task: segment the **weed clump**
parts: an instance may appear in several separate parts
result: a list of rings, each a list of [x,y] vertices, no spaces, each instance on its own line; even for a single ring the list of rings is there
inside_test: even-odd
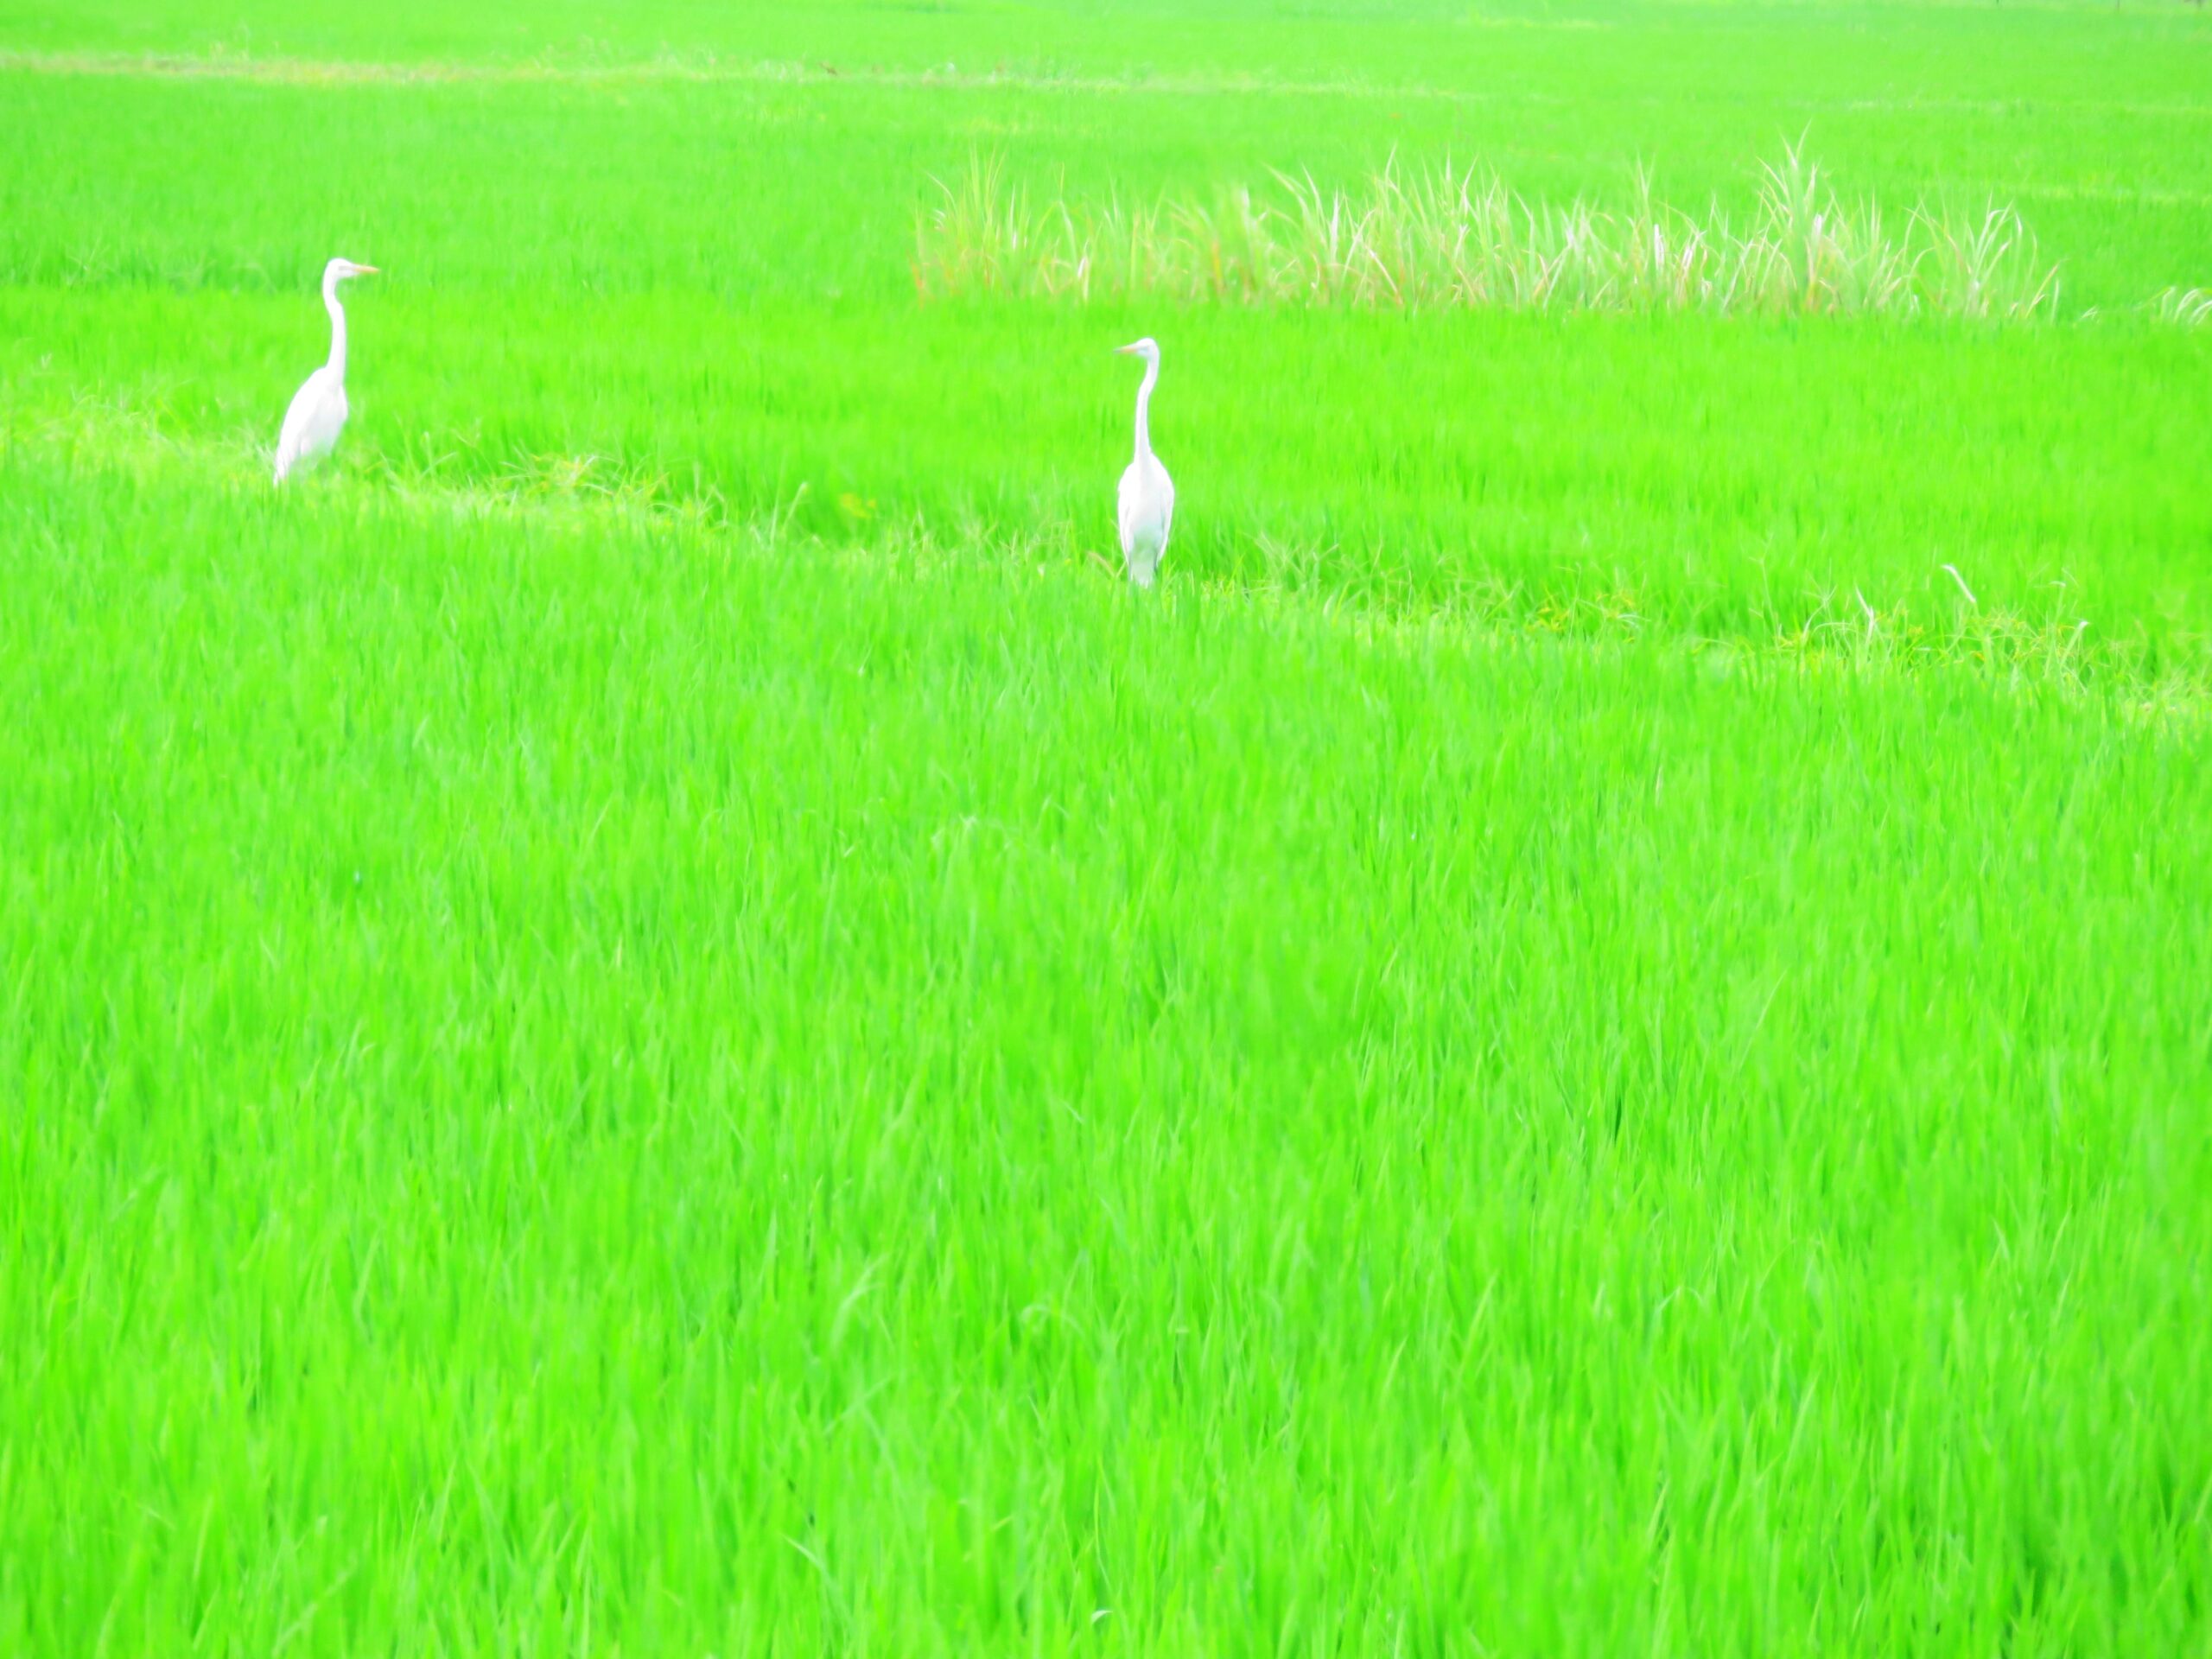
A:
[[[1921,206],[1896,219],[1874,202],[1844,204],[1819,168],[1794,146],[1763,168],[1754,207],[1737,219],[1713,203],[1700,215],[1662,201],[1643,173],[1625,208],[1529,200],[1477,166],[1401,168],[1395,158],[1357,187],[1328,188],[1306,174],[1274,173],[1268,186],[1233,188],[1211,200],[1166,198],[1152,205],[1035,199],[981,157],[919,219],[914,277],[924,297],[988,293],[1054,296],[1085,301],[1154,294],[1186,302],[1382,308],[1785,315],[1932,315],[2018,319],[2050,316],[2058,303],[2059,277],[2013,208],[1994,203],[1966,218]]]

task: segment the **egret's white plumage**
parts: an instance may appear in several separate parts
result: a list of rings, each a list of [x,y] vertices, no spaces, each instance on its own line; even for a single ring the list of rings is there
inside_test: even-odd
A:
[[[346,317],[338,296],[338,283],[351,277],[376,273],[376,269],[340,257],[332,259],[326,267],[321,285],[322,297],[332,322],[332,343],[327,362],[311,374],[292,398],[282,426],[274,468],[274,482],[281,486],[294,471],[305,472],[333,449],[347,418],[348,408],[344,385],[347,346]]]
[[[1135,423],[1135,457],[1120,480],[1118,501],[1118,534],[1129,580],[1139,588],[1150,588],[1168,541],[1174,505],[1173,486],[1168,474],[1152,451],[1148,431],[1148,404],[1160,370],[1158,343],[1148,337],[1117,349],[1121,353],[1139,356],[1147,366],[1136,398]]]

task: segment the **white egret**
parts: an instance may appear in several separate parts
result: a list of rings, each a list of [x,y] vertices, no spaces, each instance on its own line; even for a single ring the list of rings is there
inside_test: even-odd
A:
[[[291,400],[282,426],[274,468],[274,482],[280,486],[294,471],[308,469],[333,449],[347,418],[348,408],[344,386],[347,347],[346,320],[338,296],[338,283],[352,277],[378,273],[376,268],[335,257],[326,266],[321,286],[322,298],[332,323],[332,342],[327,363],[312,372]]]
[[[1128,578],[1138,588],[1150,588],[1168,541],[1174,505],[1173,486],[1168,474],[1152,451],[1148,430],[1148,404],[1160,372],[1160,347],[1149,336],[1117,349],[1119,353],[1139,356],[1147,366],[1136,398],[1135,422],[1135,457],[1120,481],[1118,502],[1119,536]]]

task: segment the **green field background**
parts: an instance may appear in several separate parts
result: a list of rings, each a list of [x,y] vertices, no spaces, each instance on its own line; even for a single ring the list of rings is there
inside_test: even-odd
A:
[[[0,3],[0,1653],[2191,1655],[2212,1647],[2212,337],[2145,309],[2161,289],[2212,286],[2212,21],[2190,6],[917,6]],[[2018,208],[2063,281],[2048,322],[1560,315],[924,298],[911,274],[918,213],[979,156],[1036,194],[1149,200],[1299,170],[1351,184],[1389,159],[1484,161],[1531,197],[1749,201],[1761,162],[1799,139],[1851,198]],[[385,269],[351,288],[353,423],[327,473],[276,493],[266,469],[285,397],[326,348],[315,275],[339,251]],[[1108,570],[1139,333],[1164,346],[1152,430],[1179,487],[1165,588],[1135,596]]]

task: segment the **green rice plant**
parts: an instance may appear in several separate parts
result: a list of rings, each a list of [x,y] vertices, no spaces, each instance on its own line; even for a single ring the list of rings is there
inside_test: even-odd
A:
[[[1713,203],[1700,215],[1662,200],[1643,171],[1626,209],[1526,197],[1476,166],[1402,169],[1395,156],[1356,188],[1325,187],[1311,172],[1274,172],[1265,187],[1233,187],[1212,199],[1166,195],[1152,206],[1086,202],[1061,193],[1039,207],[1020,187],[1003,182],[999,162],[977,160],[918,218],[914,282],[924,296],[1013,292],[1096,301],[1153,294],[1185,301],[1408,309],[1459,307],[1548,311],[2050,318],[2058,307],[2058,275],[2014,208],[1993,203],[1974,218],[1916,205],[1899,223],[1875,200],[1847,205],[1799,146],[1763,168],[1754,207],[1738,219]]]
[[[1850,1649],[1922,1655],[2202,1650],[2212,1334],[2196,1313],[2212,1183],[2202,1119],[2212,779],[2186,733],[2027,683],[1884,671],[1907,619],[1846,587],[1794,661],[1647,648],[1584,616],[1548,639],[1346,618],[1326,597],[1170,588],[1149,607],[1078,566],[719,531],[587,491],[461,501],[342,470],[291,498],[185,446],[114,467],[28,443],[0,452],[0,1652],[1217,1653],[1773,1654]]]

